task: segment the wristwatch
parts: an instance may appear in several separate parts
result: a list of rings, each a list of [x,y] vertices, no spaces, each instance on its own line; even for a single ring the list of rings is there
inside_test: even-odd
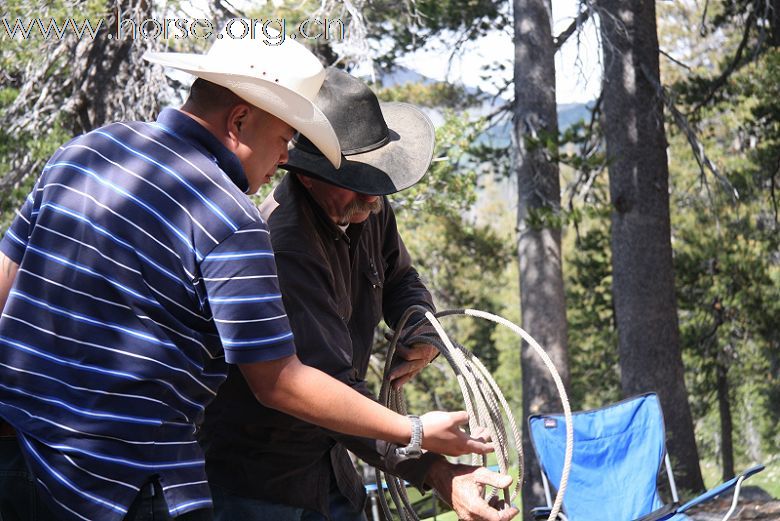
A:
[[[414,415],[407,415],[411,422],[412,430],[411,439],[408,445],[404,447],[399,447],[395,449],[397,455],[402,457],[411,458],[419,458],[422,454],[421,446],[423,435],[423,427],[422,422],[418,416]]]

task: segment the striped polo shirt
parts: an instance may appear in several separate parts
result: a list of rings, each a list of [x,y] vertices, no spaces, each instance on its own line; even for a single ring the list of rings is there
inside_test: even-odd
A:
[[[55,152],[0,244],[1,251],[21,266],[0,321],[0,415],[17,430],[21,446],[42,490],[62,519],[121,521],[143,483],[155,475],[159,478],[171,516],[211,505],[202,453],[193,435],[205,409],[225,377],[228,363],[247,363],[277,359],[294,353],[292,336],[281,300],[267,227],[244,191],[248,184],[239,160],[208,131],[182,112],[166,108],[155,123],[114,123],[74,139]]]

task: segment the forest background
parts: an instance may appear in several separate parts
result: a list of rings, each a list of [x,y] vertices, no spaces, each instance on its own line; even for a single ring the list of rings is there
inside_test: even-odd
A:
[[[658,391],[665,411],[670,451],[680,484],[690,494],[758,461],[770,468],[751,481],[780,498],[780,221],[780,0],[579,1],[575,15],[554,33],[549,0],[419,0],[402,4],[383,0],[242,2],[169,2],[85,0],[36,2],[5,0],[0,10],[6,28],[0,27],[0,229],[4,232],[50,154],[71,137],[118,119],[152,119],[163,106],[179,104],[187,79],[148,66],[139,58],[147,49],[205,50],[210,42],[192,38],[78,36],[72,31],[46,38],[33,31],[27,37],[7,35],[17,19],[23,24],[105,19],[108,26],[121,19],[204,18],[219,24],[232,18],[339,20],[345,37],[305,39],[322,60],[364,76],[383,100],[405,101],[424,106],[438,126],[434,165],[421,184],[391,198],[406,242],[440,309],[470,307],[496,313],[523,325],[549,351],[566,382],[574,409],[597,407],[639,392]],[[517,416],[561,408],[553,384],[540,362],[504,330],[465,319],[448,324],[454,337],[474,351],[494,374]],[[498,34],[512,42],[513,56],[507,61],[485,59],[481,65],[483,92],[454,81],[433,81],[405,69],[429,45],[448,48],[440,60],[454,60],[474,42],[492,41]],[[595,34],[602,80],[590,102],[560,108],[555,96],[555,54],[585,41],[586,30]],[[462,408],[459,392],[441,359],[406,388],[411,410]],[[529,461],[523,495],[527,508],[541,502],[536,467]],[[383,336],[378,332],[371,377],[377,387],[383,365]],[[577,75],[576,67],[556,74]]]

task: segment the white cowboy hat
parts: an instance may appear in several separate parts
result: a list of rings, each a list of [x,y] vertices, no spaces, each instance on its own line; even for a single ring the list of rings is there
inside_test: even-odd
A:
[[[247,102],[283,120],[314,143],[337,169],[341,163],[341,149],[335,132],[325,115],[312,101],[320,89],[325,77],[325,70],[317,58],[302,45],[290,39],[285,39],[281,45],[270,45],[262,39],[244,38],[233,38],[227,31],[218,34],[214,43],[205,55],[188,53],[148,52],[143,56],[147,61],[180,70],[227,88]]]

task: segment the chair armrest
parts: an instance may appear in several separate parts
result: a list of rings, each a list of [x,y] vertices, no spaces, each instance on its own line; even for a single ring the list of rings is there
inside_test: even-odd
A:
[[[765,469],[764,465],[757,465],[750,468],[734,478],[712,489],[684,504],[678,510],[679,513],[683,513],[691,508],[711,499],[734,487],[738,481],[746,479],[751,476]]]
[[[664,505],[658,509],[633,521],[662,521],[668,519],[672,517],[676,514],[678,505],[677,503],[673,503]]]
[[[530,512],[534,520],[546,520],[549,516],[552,510],[550,507],[536,507],[532,508]]]

